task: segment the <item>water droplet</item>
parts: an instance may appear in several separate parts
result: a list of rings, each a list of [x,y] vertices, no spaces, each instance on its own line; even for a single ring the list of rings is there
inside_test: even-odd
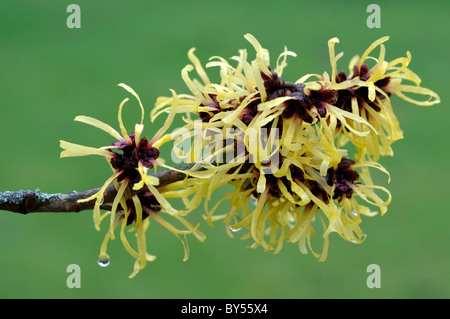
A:
[[[252,197],[251,200],[252,204],[256,206],[257,206],[258,202],[255,198]]]
[[[98,265],[102,267],[107,267],[110,263],[110,259],[108,258],[99,258],[97,261]]]
[[[242,229],[240,228],[233,228],[233,227],[229,225],[225,226],[227,227],[227,229],[233,232],[237,232]]]

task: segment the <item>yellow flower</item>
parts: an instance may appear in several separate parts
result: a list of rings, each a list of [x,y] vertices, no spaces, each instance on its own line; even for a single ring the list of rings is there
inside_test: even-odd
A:
[[[422,106],[430,106],[439,103],[439,96],[431,90],[420,86],[421,80],[415,73],[408,68],[411,61],[411,54],[407,51],[406,56],[395,59],[389,62],[385,60],[385,48],[384,43],[390,38],[386,36],[372,43],[361,57],[356,56],[351,59],[349,66],[349,76],[343,71],[338,72],[337,61],[342,57],[343,53],[335,55],[334,45],[340,41],[336,38],[329,40],[329,49],[332,72],[331,78],[326,72],[322,77],[317,75],[319,81],[307,83],[306,88],[314,93],[318,86],[326,87],[337,92],[336,98],[332,105],[342,110],[349,112],[364,119],[371,126],[370,134],[366,136],[357,134],[346,127],[333,126],[341,133],[338,137],[339,145],[343,145],[349,139],[357,148],[357,159],[367,155],[374,160],[378,160],[380,156],[393,155],[391,146],[394,141],[404,138],[390,101],[390,96],[394,94],[407,101]],[[404,93],[428,96],[428,100],[420,101],[410,97]],[[370,55],[377,47],[381,48],[377,58]],[[374,65],[370,69],[367,62],[374,61]]]
[[[359,227],[361,215],[374,216],[374,212],[368,207],[358,202],[356,197],[378,208],[384,214],[390,201],[390,194],[387,189],[373,184],[368,168],[373,167],[387,172],[382,166],[375,162],[362,159],[357,163],[347,158],[349,152],[336,143],[339,128],[362,138],[366,138],[375,127],[359,114],[336,106],[340,91],[362,82],[359,78],[348,80],[346,84],[332,83],[328,75],[318,76],[319,81],[302,83],[312,75],[304,76],[294,83],[285,81],[280,77],[287,65],[286,58],[296,54],[286,49],[279,55],[274,70],[270,66],[270,55],[251,34],[244,37],[251,43],[256,52],[255,60],[248,61],[247,50],[240,50],[239,55],[231,58],[238,64],[234,67],[221,57],[213,57],[206,67],[220,67],[220,83],[212,83],[192,49],[187,54],[193,65],[186,66],[182,72],[182,77],[192,94],[179,95],[179,101],[169,97],[160,97],[151,113],[152,120],[165,112],[184,113],[186,125],[171,136],[176,154],[187,162],[201,163],[206,170],[215,172],[198,190],[205,197],[206,221],[210,224],[222,218],[230,234],[243,228],[250,231],[241,238],[253,238],[253,247],[261,246],[266,250],[274,249],[278,253],[286,240],[298,244],[303,254],[311,247],[310,239],[316,232],[312,224],[319,219],[324,231],[324,247],[321,254],[312,253],[323,261],[327,256],[328,236],[331,232],[337,232],[346,240],[357,243],[362,242],[365,236]],[[223,199],[208,209],[208,203],[213,193],[229,183],[235,187],[234,193],[225,194]],[[216,215],[217,209],[224,200],[230,200],[231,207],[227,214]],[[195,69],[201,79],[191,79],[188,74]],[[384,200],[377,194],[376,189],[385,192],[389,198]],[[361,174],[355,172],[357,168],[362,170]]]
[[[215,214],[220,202],[207,212],[206,220],[211,223],[222,218],[230,234],[245,229],[249,230],[240,239],[253,239],[252,249],[261,245],[266,251],[273,250],[275,254],[281,250],[284,242],[298,243],[300,251],[305,254],[310,249],[314,255],[322,262],[326,258],[329,244],[328,237],[330,233],[337,232],[343,239],[355,243],[360,243],[365,239],[365,235],[360,228],[361,216],[373,216],[378,213],[370,207],[378,208],[382,215],[386,212],[391,199],[389,191],[384,187],[373,185],[368,168],[372,167],[377,168],[387,173],[378,163],[370,162],[355,162],[344,157],[338,165],[328,168],[325,176],[320,176],[319,171],[306,165],[299,166],[290,165],[283,176],[266,175],[265,189],[259,193],[257,187],[261,174],[254,165],[244,164],[236,170],[224,174],[210,184],[215,190],[227,184],[232,184],[235,188],[234,192],[225,194],[223,200],[230,200],[231,207],[228,213],[220,215]],[[314,226],[314,222],[319,223],[319,228],[323,228],[324,245],[321,253],[314,252],[311,245],[311,239],[318,231]],[[377,191],[385,192],[387,199],[382,199]],[[355,171],[361,169],[361,174]]]
[[[177,236],[183,244],[185,252],[184,260],[188,259],[188,249],[185,236],[192,233],[200,240],[204,240],[205,236],[195,227],[182,217],[197,205],[194,200],[189,201],[187,196],[194,193],[196,187],[192,180],[175,183],[157,189],[159,182],[158,178],[148,175],[148,170],[158,166],[168,167],[159,159],[158,145],[162,142],[160,139],[172,123],[175,112],[170,113],[164,124],[150,141],[143,134],[144,108],[139,97],[135,91],[125,84],[118,84],[138,99],[141,112],[140,122],[134,126],[134,133],[128,134],[122,119],[122,110],[128,98],[124,99],[119,107],[118,118],[120,133],[110,126],[96,119],[85,116],[77,116],[74,120],[94,126],[108,133],[117,140],[110,145],[98,148],[88,147],[63,141],[59,141],[62,149],[61,157],[96,155],[104,156],[113,170],[113,174],[104,184],[97,193],[78,202],[84,202],[96,200],[94,208],[94,222],[96,229],[100,230],[100,224],[108,215],[110,219],[109,229],[101,246],[99,262],[105,264],[109,263],[109,257],[106,251],[109,240],[115,238],[114,231],[120,224],[120,238],[127,252],[136,259],[133,272],[129,277],[134,277],[139,271],[145,267],[147,261],[153,261],[156,257],[147,253],[145,234],[150,222],[149,216],[162,225]],[[117,192],[109,211],[101,215],[101,206],[103,202],[105,190],[113,182]],[[183,211],[178,211],[171,206],[165,197],[183,197],[187,209]],[[134,222],[134,226],[129,232],[136,232],[137,242],[137,251],[131,247],[125,234],[125,228]],[[164,212],[170,215],[187,228],[187,230],[180,230],[161,217],[160,212]],[[175,104],[177,98],[173,91]]]
[[[271,68],[270,53],[251,35],[247,33],[246,38],[255,50],[255,58],[249,61],[247,50],[239,50],[239,54],[231,58],[232,63],[221,57],[212,57],[205,67],[220,69],[220,83],[212,82],[192,49],[187,53],[191,63],[184,68],[181,73],[190,93],[158,98],[151,115],[152,122],[166,111],[171,119],[177,113],[182,113],[185,126],[170,134],[161,134],[154,147],[173,141],[173,152],[183,161],[195,164],[189,175],[193,178],[182,181],[179,190],[167,189],[166,196],[185,196],[195,194],[191,200],[184,200],[187,207],[195,207],[205,198],[205,219],[209,224],[222,219],[230,234],[242,229],[249,231],[241,238],[254,240],[252,247],[262,246],[266,250],[280,251],[285,241],[297,243],[303,254],[310,250],[321,262],[327,257],[329,233],[335,232],[348,242],[361,243],[366,236],[359,226],[363,216],[374,216],[378,211],[384,214],[392,198],[387,188],[373,184],[369,169],[374,168],[390,175],[377,161],[381,156],[392,155],[391,144],[403,136],[390,103],[390,96],[394,94],[408,101],[421,105],[432,105],[439,101],[438,95],[431,90],[420,87],[420,78],[407,68],[411,59],[409,52],[406,56],[386,63],[384,43],[387,37],[374,42],[361,57],[354,57],[350,63],[350,75],[337,69],[337,63],[344,53],[335,54],[335,44],[340,41],[336,38],[329,39],[328,45],[332,74],[306,74],[294,82],[285,81],[282,76],[287,64],[287,57],[297,55],[285,48],[276,61],[275,68]],[[314,252],[310,240],[318,231],[322,227],[324,242],[321,254]],[[227,185],[232,185],[235,191],[225,194],[222,200],[209,207],[212,194]],[[231,207],[226,214],[217,215],[218,207],[227,199]],[[349,140],[357,149],[354,161],[345,147]],[[404,93],[422,94],[430,98],[425,101],[414,100]],[[138,188],[147,183],[141,172],[136,183]],[[111,149],[99,148],[90,152],[102,155]],[[369,57],[377,46],[381,49],[378,58]],[[367,60],[375,60],[375,65],[369,69]],[[191,78],[191,72],[195,70],[199,78]],[[165,203],[155,196],[163,208]]]

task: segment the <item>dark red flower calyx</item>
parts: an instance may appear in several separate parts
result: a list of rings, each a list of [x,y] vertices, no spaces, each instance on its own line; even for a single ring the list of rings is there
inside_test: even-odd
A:
[[[326,177],[328,185],[332,186],[334,185],[335,187],[333,199],[340,201],[345,198],[351,198],[353,194],[353,186],[359,178],[359,173],[352,169],[352,165],[356,162],[347,158],[343,158],[336,168],[332,167],[328,169]]]
[[[118,178],[119,182],[128,178],[128,181],[133,185],[136,183],[140,182],[141,178],[140,174],[137,169],[140,161],[144,167],[153,168],[153,163],[159,156],[159,150],[151,145],[146,137],[142,137],[138,144],[135,143],[135,134],[129,134],[130,141],[120,141],[111,143],[111,145],[116,147],[122,154],[115,152],[111,152],[115,155],[111,159],[110,163],[115,170],[122,172]]]

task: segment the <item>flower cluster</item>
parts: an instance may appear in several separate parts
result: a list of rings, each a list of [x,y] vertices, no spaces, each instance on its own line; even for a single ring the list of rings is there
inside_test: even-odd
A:
[[[158,166],[167,167],[159,157],[158,143],[173,121],[175,111],[170,114],[161,128],[150,141],[143,134],[144,108],[138,95],[133,89],[124,84],[119,84],[136,98],[141,109],[141,118],[140,123],[135,125],[134,133],[128,134],[122,119],[122,110],[128,98],[124,99],[119,107],[118,118],[121,134],[109,125],[91,117],[83,116],[77,116],[74,120],[94,126],[108,133],[117,140],[108,146],[96,148],[60,141],[60,145],[63,150],[60,157],[67,157],[93,155],[99,155],[105,157],[113,171],[112,175],[104,184],[97,193],[78,202],[86,202],[95,200],[94,213],[94,225],[99,231],[102,220],[109,216],[110,220],[110,225],[100,249],[99,263],[109,264],[109,257],[107,253],[107,247],[109,240],[115,239],[115,230],[120,224],[120,237],[123,244],[128,253],[135,258],[134,270],[130,277],[134,277],[139,271],[145,267],[147,261],[153,261],[156,257],[147,252],[145,234],[150,222],[149,217],[156,221],[173,233],[181,240],[185,250],[185,260],[187,260],[189,251],[184,236],[193,233],[201,242],[206,238],[199,230],[182,217],[190,211],[188,209],[181,211],[177,210],[167,201],[166,197],[183,197],[187,196],[186,192],[180,191],[190,183],[186,181],[157,188],[160,183],[159,179],[148,174],[148,170]],[[106,189],[113,182],[117,193],[107,212],[101,215],[101,207]],[[134,227],[128,232],[136,232],[137,244],[137,251],[131,247],[125,233],[126,226],[134,223]],[[169,214],[185,226],[187,230],[180,230],[160,216],[160,212]],[[191,206],[186,198],[187,207]]]
[[[408,51],[405,57],[386,62],[384,44],[388,37],[375,41],[362,55],[351,60],[348,73],[337,70],[337,62],[343,54],[335,55],[335,44],[340,41],[335,37],[328,42],[331,66],[331,73],[305,75],[295,82],[285,81],[282,77],[287,57],[297,55],[286,48],[279,56],[273,69],[270,63],[270,55],[252,35],[248,34],[244,37],[250,42],[256,52],[256,57],[249,62],[247,50],[240,50],[238,55],[231,58],[235,65],[220,57],[212,57],[206,68],[220,68],[220,83],[212,83],[192,49],[187,53],[192,63],[183,69],[182,77],[192,94],[181,97],[174,106],[173,98],[160,97],[152,113],[153,120],[162,113],[177,109],[176,113],[185,113],[185,127],[173,144],[177,154],[187,161],[202,162],[216,171],[208,184],[202,185],[206,202],[215,190],[227,184],[234,185],[234,192],[223,196],[232,204],[227,214],[215,215],[217,204],[211,209],[207,209],[205,218],[209,223],[222,218],[230,231],[248,229],[242,239],[251,238],[254,242],[252,247],[261,246],[266,250],[280,251],[284,242],[298,243],[301,252],[306,253],[308,247],[321,260],[326,259],[329,233],[336,232],[347,241],[359,243],[366,237],[360,228],[361,216],[372,216],[376,214],[375,208],[384,215],[391,200],[391,195],[386,188],[373,184],[370,169],[376,169],[390,175],[377,161],[381,156],[392,155],[391,143],[403,137],[390,103],[391,94],[420,105],[432,105],[439,102],[439,97],[431,90],[420,87],[420,78],[407,68],[412,58]],[[311,237],[317,233],[317,226],[323,229],[324,246],[321,253],[315,253],[311,247]],[[426,101],[414,100],[404,93],[412,93],[428,96]],[[345,145],[353,144],[357,152],[353,156]],[[369,56],[377,47],[380,51],[378,58]],[[190,74],[194,69],[200,78],[191,79]],[[192,142],[192,146],[187,148],[185,141]],[[370,59],[376,63],[369,68]],[[207,156],[200,150],[208,149]]]
[[[328,42],[332,74],[306,74],[293,83],[282,78],[288,57],[297,55],[285,48],[272,67],[269,52],[251,35],[247,33],[246,38],[254,48],[257,56],[249,61],[247,50],[239,50],[239,54],[231,58],[232,63],[221,57],[212,57],[206,67],[219,69],[220,83],[212,83],[192,48],[187,54],[191,62],[180,73],[191,93],[158,98],[151,114],[152,121],[168,112],[165,123],[150,141],[143,135],[144,109],[137,94],[125,84],[119,84],[137,99],[142,111],[141,121],[131,134],[127,133],[121,118],[124,100],[119,108],[119,123],[121,134],[103,122],[80,115],[75,120],[95,126],[107,132],[117,140],[107,147],[92,148],[61,141],[62,156],[100,155],[105,157],[114,172],[96,195],[84,200],[96,200],[93,219],[97,228],[106,216],[110,216],[110,226],[101,249],[100,258],[107,259],[106,248],[109,240],[114,238],[114,230],[120,224],[120,237],[126,249],[136,260],[133,276],[155,257],[147,253],[145,235],[150,219],[156,220],[177,236],[183,244],[187,260],[188,250],[185,235],[192,233],[201,241],[206,237],[184,218],[204,200],[207,224],[222,219],[230,235],[245,228],[243,239],[253,239],[252,247],[262,246],[266,250],[279,252],[285,242],[297,243],[302,254],[309,250],[321,261],[326,259],[329,243],[329,234],[335,232],[348,241],[360,244],[366,236],[359,226],[363,217],[386,212],[392,197],[386,188],[373,183],[370,170],[376,169],[390,175],[378,162],[381,156],[393,155],[391,144],[403,136],[390,102],[392,94],[418,105],[432,105],[439,102],[438,94],[420,86],[420,78],[408,68],[411,58],[410,53],[391,62],[385,61],[385,37],[374,42],[360,57],[356,56],[350,61],[349,72],[338,71],[337,63],[344,53],[335,54],[336,37]],[[160,158],[159,147],[173,141],[172,149],[177,158],[194,165],[187,171],[165,165]],[[185,173],[187,178],[168,185],[160,185],[159,179],[147,171],[158,166]],[[110,210],[100,215],[105,190],[112,182],[117,192]],[[130,246],[124,232],[125,227],[134,223],[132,230],[137,232],[137,251]],[[321,252],[314,252],[310,241],[322,228],[323,246]],[[212,195],[227,184],[234,188],[210,207]],[[176,114],[183,114],[185,126],[166,134]],[[160,213],[167,213],[185,226],[187,230],[179,230],[162,218]],[[173,209],[167,198],[180,197],[185,207],[181,210]],[[226,214],[217,214],[218,208],[227,199],[231,207]],[[409,93],[427,96],[427,100],[419,101],[409,97]],[[369,55],[379,47],[378,58]],[[199,78],[190,77],[194,69]]]

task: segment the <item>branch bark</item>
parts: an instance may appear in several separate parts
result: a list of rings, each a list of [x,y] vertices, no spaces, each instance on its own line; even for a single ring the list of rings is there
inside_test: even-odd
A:
[[[57,193],[53,194],[43,193],[38,190],[34,191],[29,190],[11,191],[0,192],[0,210],[9,211],[22,214],[47,212],[58,213],[78,212],[94,208],[95,200],[87,202],[79,203],[77,201],[91,196],[98,192],[100,188],[91,189],[79,192],[75,191],[67,194]],[[157,187],[164,186],[187,178],[186,174],[172,170],[165,170],[151,174],[151,175],[159,178],[160,183]],[[116,193],[115,185],[111,184],[106,190],[104,194],[104,200],[101,209],[110,209]],[[176,168],[179,170],[186,171],[194,166],[194,164],[190,164],[182,166]]]

